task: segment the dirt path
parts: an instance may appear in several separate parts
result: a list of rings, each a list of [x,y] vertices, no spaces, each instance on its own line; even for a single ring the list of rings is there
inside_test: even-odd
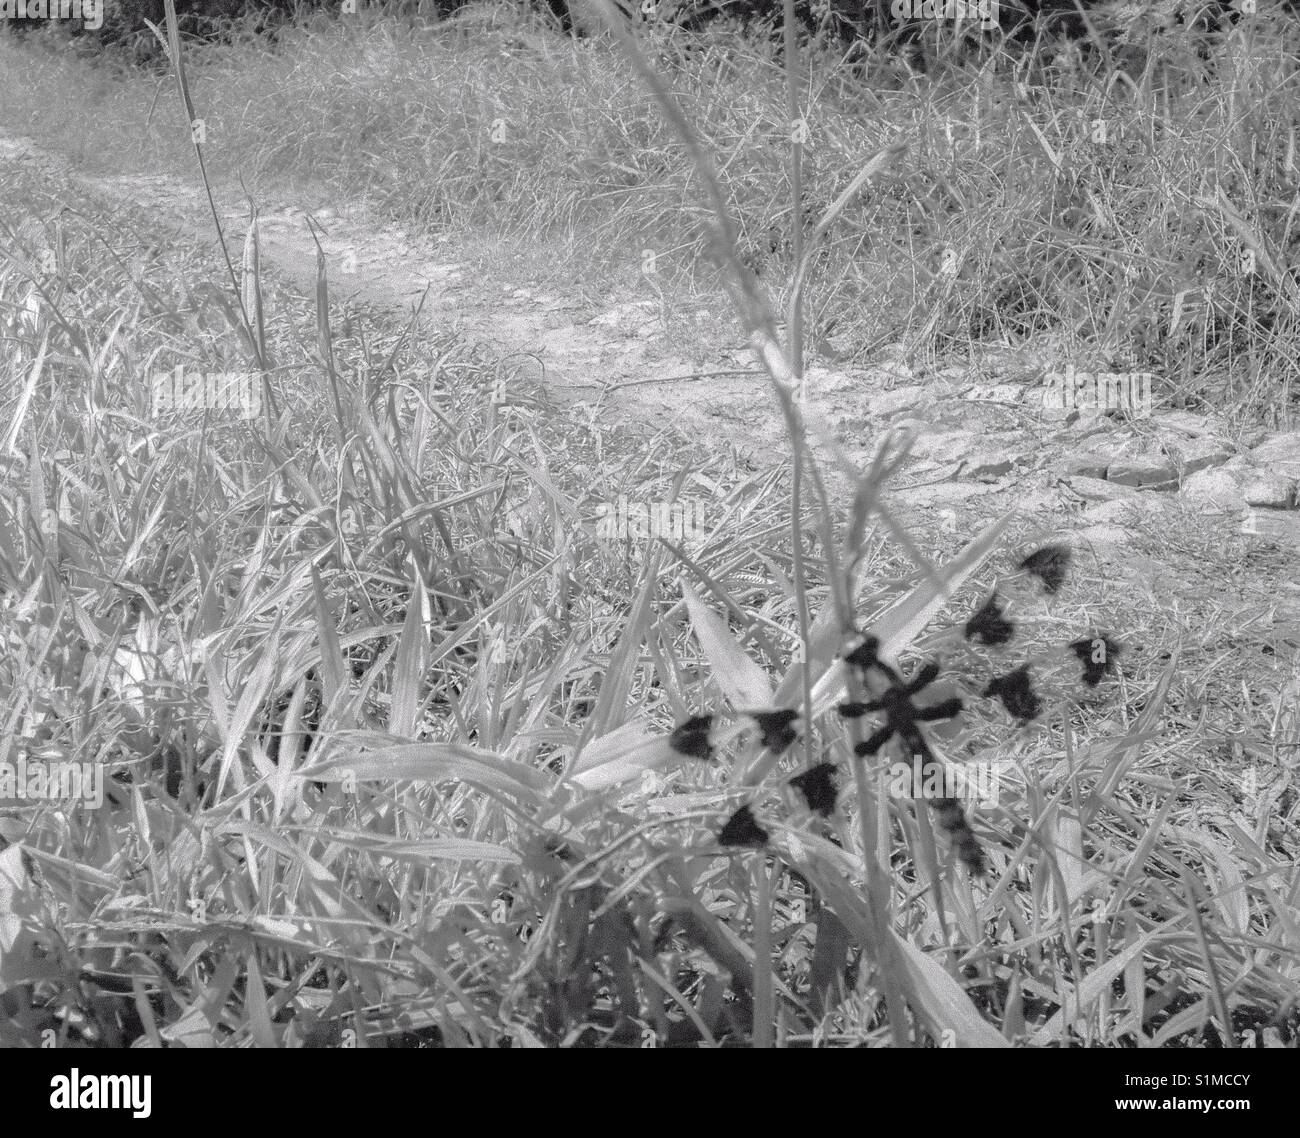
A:
[[[752,357],[740,340],[703,362],[673,351],[663,342],[659,302],[643,297],[614,297],[600,310],[529,285],[528,281],[479,276],[472,255],[373,217],[362,203],[348,203],[311,210],[329,266],[331,294],[336,301],[358,300],[405,320],[424,297],[422,313],[427,328],[455,331],[505,352],[528,356],[524,377],[544,386],[554,403],[588,410],[612,422],[637,423],[656,429],[671,421],[712,446],[733,444],[746,454],[776,456],[783,435],[770,412],[775,406]],[[164,175],[87,176],[29,138],[0,139],[0,163],[33,163],[80,189],[103,206],[132,203],[185,230],[199,243],[211,240],[212,224],[206,201],[197,187]],[[312,296],[316,286],[316,249],[306,211],[300,202],[284,199],[259,202],[259,237],[264,267],[303,295]],[[215,199],[232,256],[237,258],[249,221],[248,204],[238,187],[215,187]],[[692,379],[693,373],[742,370],[752,374]]]
[[[1258,473],[1277,473],[1249,460],[1248,448],[1265,440],[1261,431],[1244,440],[1210,417],[1170,411],[1127,421],[1094,413],[1044,410],[1041,393],[1044,371],[1065,366],[1061,360],[992,350],[978,364],[921,374],[897,357],[875,369],[814,366],[808,370],[808,406],[837,430],[851,456],[865,463],[887,428],[907,425],[918,434],[913,456],[896,489],[895,504],[908,523],[969,535],[982,522],[1015,508],[1031,515],[1038,529],[1069,533],[1104,559],[1133,571],[1133,541],[1154,531],[1185,526],[1187,513],[1205,504],[1192,476],[1240,462]],[[356,299],[405,319],[423,295],[426,326],[458,332],[504,353],[520,353],[557,413],[589,416],[614,425],[678,429],[703,448],[734,447],[758,468],[782,460],[789,454],[774,399],[738,333],[709,359],[689,358],[666,343],[661,303],[641,297],[612,297],[596,311],[570,298],[480,272],[473,256],[449,239],[431,240],[375,218],[360,203],[315,209],[335,299]],[[30,138],[0,138],[0,170],[26,164],[107,210],[127,205],[146,210],[201,243],[211,240],[211,219],[199,188],[163,174],[89,177]],[[308,297],[316,285],[316,249],[303,207],[287,195],[259,204],[263,267]],[[1292,469],[1280,471],[1293,482],[1264,502],[1269,524],[1283,527],[1292,566],[1300,543]],[[214,188],[232,254],[237,258],[248,223],[248,204],[237,187]],[[1238,494],[1225,511],[1206,522],[1225,539],[1239,540],[1249,511],[1260,504]],[[693,372],[741,370],[752,374],[687,379]]]

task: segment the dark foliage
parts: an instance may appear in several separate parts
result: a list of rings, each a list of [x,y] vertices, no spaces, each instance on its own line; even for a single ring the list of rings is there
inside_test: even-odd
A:
[[[959,57],[1009,44],[1018,49],[1041,47],[1063,37],[1083,43],[1090,51],[1108,36],[1104,0],[1080,0],[1086,20],[1073,0],[998,0],[996,11],[984,0],[965,0],[965,18],[956,20],[960,0],[797,0],[794,7],[800,39],[815,39],[840,48],[871,45],[906,59],[910,65],[924,71],[936,59]],[[634,23],[668,24],[689,32],[699,32],[722,20],[770,36],[781,44],[784,0],[614,0],[619,10]],[[191,37],[219,37],[223,22],[252,14],[255,28],[267,31],[295,17],[318,11],[338,14],[339,4],[322,0],[175,0],[182,33]],[[59,21],[73,33],[101,46],[127,48],[139,58],[161,54],[145,21],[164,26],[164,0],[112,0],[104,5],[103,26],[88,30],[77,21]],[[547,16],[557,30],[581,38],[599,30],[600,23],[589,0],[517,0],[520,5]],[[1204,32],[1229,31],[1241,15],[1227,0],[1189,0],[1182,26]],[[473,0],[388,0],[381,8],[397,17],[439,20],[467,6]],[[1283,0],[1282,7],[1294,14],[1300,0]],[[985,26],[982,11],[996,15],[996,26]],[[11,21],[20,30],[41,21]],[[372,6],[358,0],[358,8]]]

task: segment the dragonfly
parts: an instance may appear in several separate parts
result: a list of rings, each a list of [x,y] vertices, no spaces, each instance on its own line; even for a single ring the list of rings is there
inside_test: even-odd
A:
[[[892,752],[904,786],[925,799],[959,859],[973,876],[984,877],[988,867],[986,854],[969,821],[962,797],[951,790],[961,784],[960,774],[938,754],[929,734],[941,724],[959,723],[982,700],[1020,727],[1042,719],[1052,704],[1048,689],[1063,686],[1091,694],[1117,673],[1122,647],[1110,632],[1088,627],[1042,651],[1024,651],[1026,621],[1018,614],[1034,598],[1056,598],[1070,573],[1072,558],[1070,547],[1051,543],[1020,557],[1010,578],[989,591],[966,619],[920,643],[923,654],[961,644],[967,666],[946,665],[937,658],[924,659],[907,675],[884,656],[880,640],[867,630],[840,657],[869,698],[840,700],[834,708],[842,721],[858,721],[861,737],[851,747],[849,762],[871,762]],[[786,780],[812,813],[829,819],[838,806],[843,764],[824,758]],[[759,732],[761,745],[774,755],[786,754],[799,741],[802,716],[799,706],[742,712]],[[684,758],[707,762],[713,758],[720,717],[705,712],[688,717],[669,735],[668,746]],[[718,832],[718,842],[725,847],[761,848],[769,844],[770,832],[757,815],[754,801],[747,801],[732,812]]]

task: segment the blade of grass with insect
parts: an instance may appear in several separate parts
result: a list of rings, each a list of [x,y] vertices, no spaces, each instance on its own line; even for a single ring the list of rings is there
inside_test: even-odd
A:
[[[791,440],[794,469],[792,512],[797,610],[801,641],[807,646],[811,630],[802,560],[802,535],[799,529],[801,480],[805,459],[821,481],[807,452],[804,422],[798,407],[798,363],[778,341],[774,316],[753,273],[742,262],[736,250],[733,225],[711,161],[672,96],[608,0],[596,0],[602,18],[687,149],[695,169],[705,185],[714,224],[714,250],[727,270],[724,282],[754,350],[768,372]],[[884,944],[888,907],[888,885],[871,850],[875,848],[872,800],[861,764],[855,764],[863,839],[868,907],[875,934],[870,942],[878,948]],[[895,1043],[903,1047],[911,1044],[904,1026],[903,991],[910,987],[913,975],[905,969],[900,973],[881,960],[882,978]],[[802,677],[804,721],[810,721],[814,712],[813,688],[805,670]],[[883,168],[887,155],[870,170]],[[915,1004],[920,997],[913,991],[909,1001]],[[810,743],[805,744],[807,757],[811,757]]]

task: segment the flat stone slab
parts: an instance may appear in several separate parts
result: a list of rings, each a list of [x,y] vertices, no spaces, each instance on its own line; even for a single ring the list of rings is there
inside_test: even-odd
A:
[[[1129,459],[1121,459],[1111,463],[1107,470],[1107,482],[1153,491],[1175,491],[1179,484],[1176,472],[1168,458],[1148,456]]]

